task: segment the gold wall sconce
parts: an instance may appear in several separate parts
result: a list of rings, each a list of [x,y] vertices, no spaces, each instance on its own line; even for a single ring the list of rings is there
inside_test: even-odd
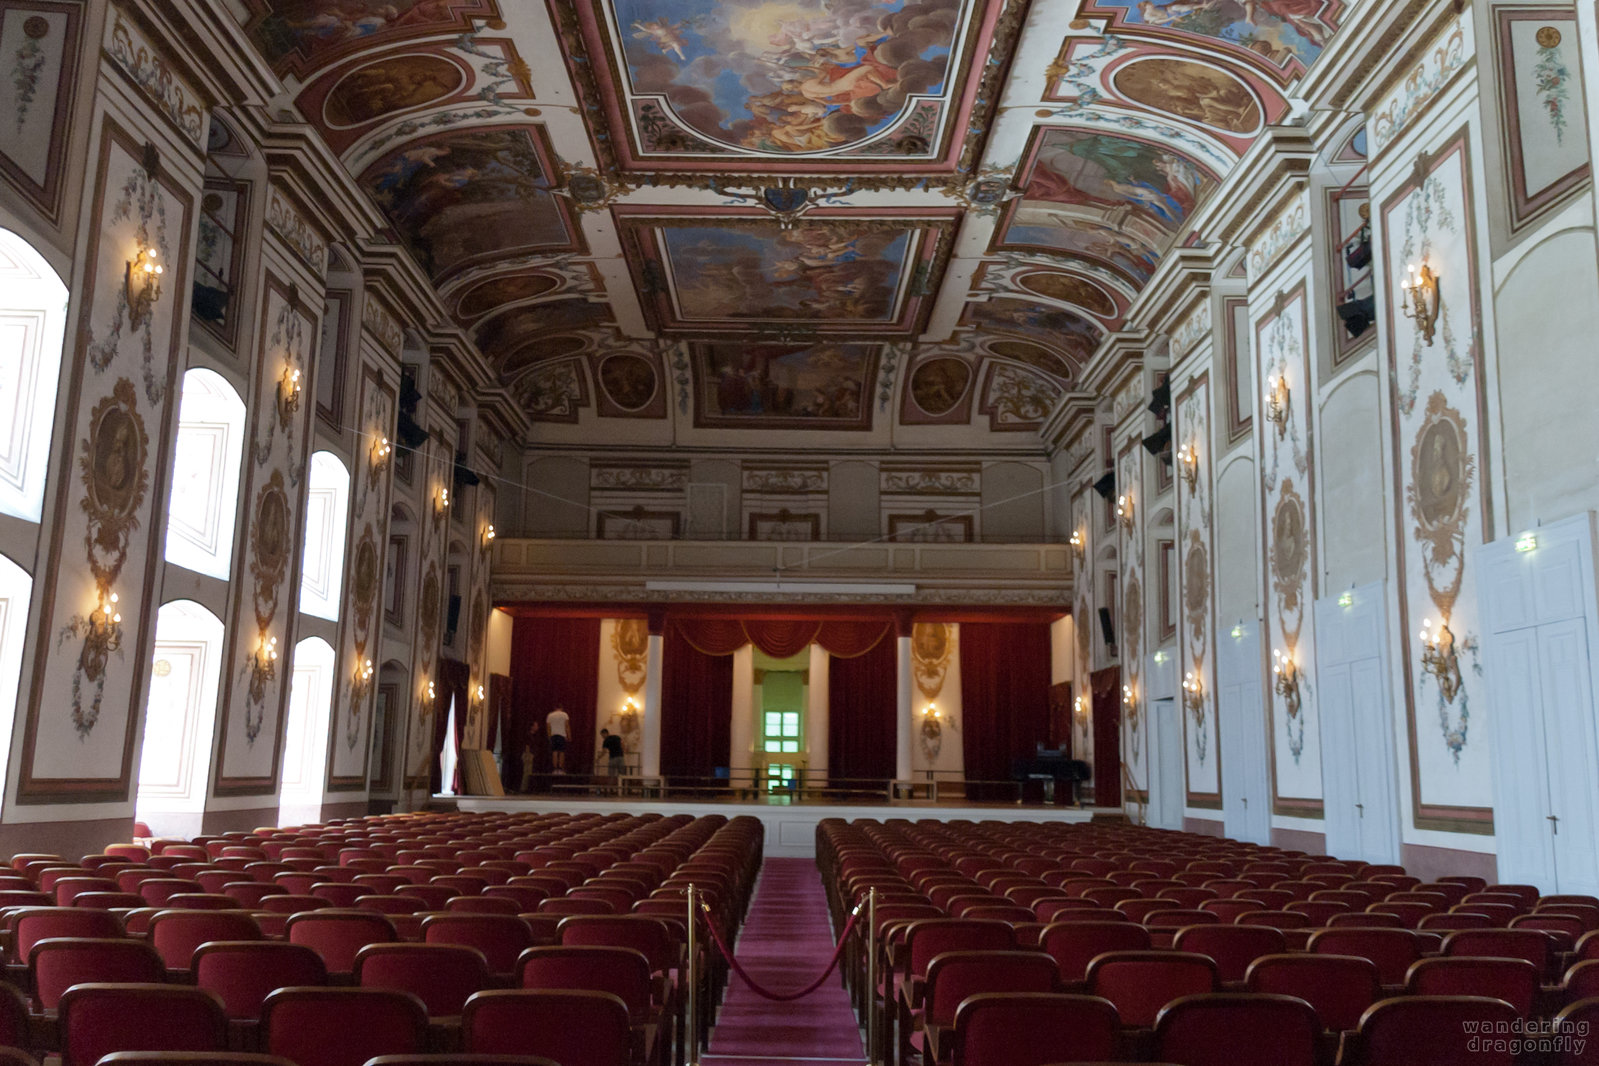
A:
[[[1422,648],[1422,665],[1425,672],[1434,677],[1438,684],[1445,703],[1453,703],[1459,692],[1462,682],[1456,648],[1456,640],[1446,621],[1440,622],[1435,629],[1432,619],[1425,619],[1419,635]]]
[[[394,450],[388,437],[384,436],[374,440],[371,450],[371,465],[375,471],[386,465]]]
[[[134,329],[139,329],[147,322],[155,304],[161,296],[161,282],[164,268],[157,260],[157,250],[142,244],[132,260],[128,260],[125,275],[125,295],[129,311],[130,323]]]
[[[486,701],[486,689],[481,683],[476,686],[474,691],[475,701],[480,705]]]
[[[1116,508],[1116,513],[1123,527],[1130,535],[1134,530],[1134,503],[1130,494],[1123,494],[1118,496]]]
[[[1279,438],[1286,434],[1291,407],[1291,394],[1285,374],[1279,373],[1269,379],[1265,395],[1265,416],[1276,428]]]
[[[1441,300],[1438,275],[1434,273],[1428,263],[1423,262],[1419,268],[1413,265],[1408,268],[1408,277],[1402,284],[1402,314],[1413,321],[1424,342],[1429,346],[1433,344],[1437,319],[1441,308]]]
[[[1290,652],[1285,654],[1281,649],[1273,649],[1273,667],[1274,681],[1273,688],[1276,694],[1283,698],[1290,717],[1297,717],[1302,705],[1301,684],[1300,672]]]
[[[450,504],[448,487],[440,487],[434,499],[434,515],[436,520],[442,520],[447,513]]]
[[[426,698],[430,703],[436,700],[437,696],[436,689],[433,681],[429,680],[425,683],[425,694]]]
[[[374,667],[371,658],[366,658],[356,669],[351,687],[351,695],[352,705],[358,705],[363,704],[370,690],[374,673]]]
[[[495,526],[491,523],[485,526],[482,535],[482,547],[486,550],[490,548],[496,536]]]
[[[122,633],[121,625],[122,619],[116,606],[119,600],[118,593],[112,592],[102,598],[97,609],[91,613],[87,621],[85,643],[99,653],[107,653],[119,650]]]
[[[303,391],[302,372],[291,364],[287,364],[278,383],[277,392],[277,402],[280,424],[287,429],[300,405]]]
[[[1192,444],[1185,442],[1178,449],[1176,456],[1179,471],[1183,481],[1191,494],[1196,490],[1198,475],[1198,461],[1197,450]]]
[[[251,673],[248,691],[253,701],[259,702],[264,698],[266,685],[276,677],[276,666],[279,656],[277,639],[262,632],[256,651],[252,654],[250,663]]]
[[[1089,723],[1089,710],[1087,702],[1081,695],[1074,697],[1073,704],[1073,716],[1080,730],[1086,730]]]
[[[1184,709],[1191,716],[1198,717],[1204,711],[1204,689],[1202,679],[1193,672],[1187,672],[1182,683],[1182,701]]]
[[[1082,529],[1073,530],[1068,542],[1071,549],[1074,561],[1079,569],[1084,565],[1086,548],[1085,539]]]
[[[1122,701],[1125,709],[1130,710],[1136,707],[1137,701],[1135,692],[1133,686],[1129,683],[1122,686]]]

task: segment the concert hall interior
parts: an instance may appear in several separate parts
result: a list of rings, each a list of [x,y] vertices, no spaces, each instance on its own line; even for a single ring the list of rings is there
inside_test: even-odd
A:
[[[1400,1062],[1384,1031],[1428,1032],[1409,1002],[1490,989],[1549,1039],[1599,970],[1599,420],[1592,415],[1598,326],[1599,7],[1559,0],[0,0],[0,859],[1,948],[27,1023],[0,1043],[83,1066],[11,907],[110,911],[116,924],[49,935],[156,942],[146,910],[228,910],[242,938],[294,941],[286,914],[374,912],[361,944],[425,942],[454,910],[497,912],[479,1022],[516,1028],[488,990],[531,989],[502,948],[576,945],[539,915],[650,914],[685,926],[625,1053],[634,1066],[819,1061],[887,1066],[1053,1066],[1072,1057],[987,1057],[976,1033],[1092,1031],[1093,1021],[935,1009],[903,922],[991,920],[1005,950],[1057,959],[1039,995],[1105,998],[1119,1015],[1109,1044],[1074,1043],[1081,1060],[1291,1063],[1288,1045],[1200,1047],[1194,1031],[1312,1025],[1315,1063]],[[1192,1014],[1117,997],[1155,977],[1094,978],[1047,935],[1077,909],[1140,930],[1104,949],[1198,955],[1199,995],[1296,995],[1317,1012]],[[1332,1018],[1292,976],[1252,981],[1232,953],[1368,955],[1400,1014]],[[473,1043],[426,998],[429,1052],[534,1054],[581,1066],[594,1048]],[[229,1048],[319,1066],[319,1039],[273,1045],[265,1014],[231,1015]],[[1446,961],[1514,950],[1535,970],[1530,1001]],[[834,961],[844,975],[785,1008],[757,997],[796,987]],[[360,985],[355,960],[328,951],[323,986]],[[1327,933],[1381,930],[1399,953]],[[196,984],[185,954],[152,980]]]

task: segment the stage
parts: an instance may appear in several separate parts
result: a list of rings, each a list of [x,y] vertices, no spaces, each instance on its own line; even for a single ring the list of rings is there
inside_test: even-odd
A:
[[[822,819],[910,819],[1085,823],[1097,815],[1121,820],[1123,809],[995,803],[889,801],[867,802],[829,801],[788,803],[777,800],[736,802],[682,798],[659,800],[611,796],[438,796],[432,797],[436,805],[454,804],[462,812],[594,813],[723,815],[729,818],[745,815],[759,818],[765,826],[764,849],[765,857],[814,858],[816,827]]]

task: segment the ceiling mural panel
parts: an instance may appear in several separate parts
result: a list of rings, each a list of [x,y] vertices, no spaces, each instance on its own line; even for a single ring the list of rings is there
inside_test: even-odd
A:
[[[869,430],[872,418],[871,400],[881,345],[836,342],[786,344],[733,341],[705,341],[692,344],[698,387],[694,423],[700,427],[723,428]]]
[[[564,252],[580,250],[581,234],[569,216],[565,201],[551,194],[549,153],[537,126],[470,129],[415,139],[372,165],[360,179],[423,267],[438,280],[473,264],[495,261],[500,256],[532,251]]]
[[[298,74],[378,44],[472,29],[474,19],[498,23],[501,17],[495,0],[245,0],[252,14],[246,27],[257,46],[278,71]]]
[[[801,330],[805,332],[903,334],[915,331],[923,319],[932,271],[952,219],[857,215],[812,215],[790,228],[760,214],[686,214],[670,217],[619,213],[618,220],[652,327],[665,331],[734,332]]]
[[[1098,260],[1139,286],[1145,283],[1197,204],[1216,185],[1215,175],[1166,145],[1131,137],[1072,128],[1047,127],[1035,139],[1022,179],[1023,195],[1013,203],[998,233],[998,246]]]
[[[1129,35],[1148,33],[1223,48],[1226,53],[1253,61],[1283,81],[1302,72],[1319,55],[1335,30],[1343,4],[1338,0],[1163,0],[1086,0],[1079,12],[1084,17],[1109,16],[1112,24]]]
[[[533,423],[529,442],[557,424],[560,442],[614,444],[617,419],[671,421],[669,429],[628,429],[683,445],[721,446],[728,430],[855,430],[840,445],[879,450],[897,425],[927,427],[917,445],[1014,450],[1078,381],[1106,336],[1119,330],[1170,248],[1188,238],[1194,213],[1260,136],[1287,119],[1295,82],[1326,46],[1348,0],[764,0],[245,0],[232,8],[295,104],[389,220],[383,238],[405,245],[438,287],[445,312],[465,331]],[[782,448],[779,438],[747,436],[751,446]]]
[[[575,5],[576,35],[568,47],[594,71],[596,92],[623,169],[740,169],[799,172],[816,167],[838,172],[952,169],[960,153],[1005,0],[585,0]]]

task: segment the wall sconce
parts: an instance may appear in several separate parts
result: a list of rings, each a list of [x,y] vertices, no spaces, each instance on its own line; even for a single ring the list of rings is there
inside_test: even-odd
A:
[[[278,411],[280,423],[285,429],[289,426],[300,405],[303,389],[301,381],[302,372],[291,364],[285,366],[284,372],[279,381],[277,391]]]
[[[1122,690],[1122,698],[1124,707],[1130,710],[1136,706],[1136,697],[1133,688],[1130,684],[1124,684]]]
[[[103,658],[107,653],[119,650],[122,633],[120,612],[116,608],[119,598],[114,591],[107,596],[102,595],[99,606],[88,616],[84,640],[94,658]]]
[[[480,683],[475,687],[474,694],[476,702],[480,704],[484,703],[486,699],[486,691],[484,686]]]
[[[1198,473],[1198,459],[1196,449],[1190,444],[1186,442],[1179,447],[1176,456],[1181,476],[1190,493],[1196,492]]]
[[[1089,722],[1089,710],[1087,702],[1082,696],[1075,696],[1073,703],[1073,715],[1079,729],[1086,730]]]
[[[1134,504],[1131,495],[1124,494],[1117,497],[1116,513],[1124,529],[1129,533],[1134,532]]]
[[[619,716],[623,721],[635,720],[640,712],[640,708],[635,697],[630,695],[625,700]]]
[[[249,693],[253,701],[259,702],[264,698],[266,685],[276,677],[276,665],[279,655],[277,648],[277,639],[263,633],[250,661],[251,675],[249,685]]]
[[[1422,646],[1422,665],[1425,672],[1433,676],[1438,684],[1445,703],[1453,703],[1459,692],[1462,682],[1456,650],[1455,638],[1446,621],[1440,623],[1435,630],[1431,618],[1424,620],[1422,629],[1419,635]]]
[[[437,699],[437,695],[435,686],[433,681],[430,680],[426,682],[425,692],[426,690],[426,698],[431,702]]]
[[[1273,649],[1274,691],[1283,698],[1290,717],[1298,717],[1302,702],[1299,670],[1292,657],[1292,653],[1285,654],[1279,649]]]
[[[1265,396],[1265,417],[1275,425],[1279,438],[1286,434],[1291,405],[1291,394],[1284,374],[1279,373],[1268,380],[1268,384]]]
[[[351,694],[352,705],[358,705],[364,702],[369,691],[374,671],[374,667],[371,659],[367,657],[357,669],[352,681]]]
[[[1082,529],[1073,530],[1068,542],[1075,562],[1079,569],[1084,565],[1086,548],[1085,539]]]
[[[1407,280],[1402,283],[1402,312],[1404,316],[1413,320],[1425,343],[1431,347],[1433,343],[1436,323],[1441,307],[1439,277],[1431,269],[1429,264],[1423,262],[1419,269],[1413,265],[1409,267]]]
[[[1191,716],[1197,718],[1203,714],[1204,706],[1204,692],[1202,679],[1193,672],[1186,672],[1182,687],[1182,699],[1184,710]]]
[[[155,303],[159,300],[161,293],[161,278],[165,268],[156,262],[157,254],[156,249],[146,246],[141,246],[132,260],[128,260],[125,277],[125,295],[128,306],[131,326],[135,329],[141,328],[148,319]]]
[[[434,515],[436,519],[442,520],[449,508],[449,489],[441,486],[434,500]]]
[[[929,703],[922,712],[924,719],[929,718],[937,719],[941,718],[941,713],[938,709],[935,703]]]
[[[374,470],[379,469],[386,464],[392,453],[392,444],[386,436],[374,441],[371,450],[371,465]]]
[[[495,538],[496,534],[494,525],[490,522],[484,529],[482,536],[482,546],[485,550],[490,547]]]

